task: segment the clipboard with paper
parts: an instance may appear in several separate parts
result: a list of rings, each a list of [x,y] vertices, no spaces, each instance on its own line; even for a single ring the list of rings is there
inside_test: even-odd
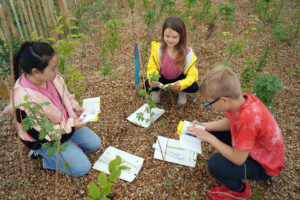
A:
[[[144,161],[144,159],[126,152],[110,146],[105,151],[99,158],[93,166],[94,169],[105,172],[105,173],[109,174],[109,168],[108,170],[109,162],[114,159],[117,155],[121,157],[122,161],[121,160],[121,165],[123,165],[129,168],[130,169],[122,170],[121,173],[120,178],[126,181],[131,182],[133,181],[141,169]]]
[[[196,166],[197,153],[190,151],[185,149],[180,146],[180,142],[177,140],[164,137],[158,135],[156,143],[154,143],[152,147],[155,149],[154,154],[154,158],[161,160],[165,160],[165,161],[183,165],[185,166],[194,167]]]

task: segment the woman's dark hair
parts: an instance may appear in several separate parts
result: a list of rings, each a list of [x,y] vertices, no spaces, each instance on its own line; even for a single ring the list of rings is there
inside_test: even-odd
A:
[[[178,33],[180,37],[179,42],[175,47],[176,51],[177,49],[178,54],[175,60],[175,62],[183,71],[184,63],[185,59],[187,50],[187,39],[185,23],[184,22],[180,17],[176,16],[170,16],[172,17],[168,17],[164,23],[162,30],[162,34],[163,50],[167,47],[167,45],[164,41],[164,35],[165,29],[169,28]]]
[[[27,41],[22,44],[19,51],[15,54],[14,55],[14,77],[15,81],[19,78],[20,74],[20,69],[29,74],[31,74],[33,68],[35,68],[42,72],[48,66],[49,62],[54,55],[55,55],[55,51],[54,50],[51,46],[50,44],[43,42]]]

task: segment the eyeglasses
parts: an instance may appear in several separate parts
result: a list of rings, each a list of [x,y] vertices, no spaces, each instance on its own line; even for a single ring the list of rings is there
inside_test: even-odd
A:
[[[218,101],[221,97],[219,97],[214,100],[210,102],[206,102],[205,100],[204,104],[204,107],[208,109],[212,109],[212,106],[211,105]]]
[[[212,106],[211,105],[218,101],[218,100],[223,96],[219,97],[214,100],[210,102],[206,102],[205,100],[204,104],[205,108],[210,109],[212,109]],[[227,97],[227,98],[231,96],[224,96],[222,97]]]

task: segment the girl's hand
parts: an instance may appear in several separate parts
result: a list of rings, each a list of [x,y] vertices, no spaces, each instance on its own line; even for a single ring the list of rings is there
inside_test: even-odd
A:
[[[180,84],[181,83],[177,82],[176,83],[168,87],[168,89],[174,90],[175,91],[179,91],[180,89]]]
[[[149,82],[150,87],[155,88],[159,87],[155,84],[153,83],[152,83]]]
[[[78,106],[74,108],[74,111],[78,117],[81,115],[84,110],[82,107]]]
[[[76,118],[74,121],[74,123],[75,129],[79,129],[86,125],[86,122],[83,122],[82,119],[80,119]]]
[[[187,130],[192,134],[196,136],[203,141],[207,141],[209,136],[210,135],[211,135],[210,133],[200,128],[196,128],[195,126],[191,126],[187,127]]]

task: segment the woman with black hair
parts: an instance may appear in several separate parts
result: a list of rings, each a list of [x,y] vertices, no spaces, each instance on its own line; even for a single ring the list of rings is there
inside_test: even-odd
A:
[[[39,114],[46,116],[54,125],[55,130],[64,129],[64,134],[60,135],[60,143],[67,143],[66,150],[61,152],[65,161],[70,165],[73,176],[82,176],[88,173],[91,168],[91,164],[85,153],[96,151],[101,146],[101,141],[97,134],[84,125],[86,125],[79,117],[83,110],[75,99],[74,95],[70,94],[62,77],[57,74],[58,57],[52,47],[48,43],[40,42],[26,42],[21,45],[20,51],[14,55],[14,76],[15,80],[14,93],[14,105],[17,106],[25,102],[24,97],[28,94],[31,105],[35,105],[45,102],[50,102],[50,104],[42,107]],[[22,107],[16,110],[18,130],[22,141],[27,147],[43,157],[43,168],[56,170],[56,154],[47,157],[47,151],[49,147],[43,149],[41,144],[52,141],[50,135],[55,133],[48,133],[44,140],[39,139],[40,126],[36,125],[28,130],[23,132],[22,125],[22,121],[27,117],[28,111]],[[70,174],[69,168],[64,167],[62,156],[59,156],[59,170],[65,173]],[[4,109],[3,114],[13,114],[12,102]],[[24,72],[20,75],[21,68]]]

